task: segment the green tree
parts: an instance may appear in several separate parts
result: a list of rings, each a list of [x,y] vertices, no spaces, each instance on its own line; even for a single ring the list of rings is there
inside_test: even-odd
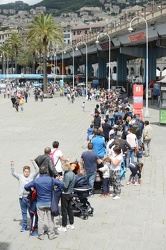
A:
[[[24,48],[24,50],[22,50],[18,53],[17,60],[17,64],[24,67],[24,73],[26,73],[26,68],[29,66],[33,65],[33,53],[31,51],[30,52],[28,48]]]
[[[59,44],[63,45],[63,35],[61,27],[58,23],[55,22],[53,16],[50,14],[41,14],[33,19],[29,25],[28,27],[27,36],[27,41],[30,43],[37,39],[42,43],[43,51],[43,69],[44,79],[43,86],[44,94],[47,90],[47,85],[48,87],[47,78],[47,58],[48,48],[50,44]]]

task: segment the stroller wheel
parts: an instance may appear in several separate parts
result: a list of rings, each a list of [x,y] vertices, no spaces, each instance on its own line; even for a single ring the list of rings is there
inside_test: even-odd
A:
[[[83,220],[88,220],[88,216],[86,215],[84,215],[83,218]]]

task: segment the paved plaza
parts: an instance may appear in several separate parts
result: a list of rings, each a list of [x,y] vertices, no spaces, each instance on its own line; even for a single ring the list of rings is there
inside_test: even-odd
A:
[[[129,174],[127,170],[126,179],[122,181],[123,186],[120,200],[114,200],[110,197],[106,198],[102,198],[97,194],[89,200],[94,209],[94,215],[87,220],[83,220],[79,217],[75,217],[75,230],[69,230],[65,233],[59,233],[55,230],[58,236],[55,240],[51,241],[45,236],[45,240],[41,241],[34,237],[29,237],[29,231],[24,232],[20,232],[21,220],[21,214],[18,199],[18,181],[10,174],[10,160],[14,160],[16,172],[21,174],[23,165],[29,165],[33,168],[30,160],[43,153],[44,147],[51,146],[54,139],[60,142],[60,148],[65,156],[70,158],[71,162],[77,159],[79,160],[83,151],[82,146],[86,139],[86,131],[92,120],[91,114],[96,104],[95,100],[85,103],[85,111],[83,112],[81,106],[84,99],[81,97],[77,98],[74,104],[68,103],[66,98],[59,97],[58,93],[54,99],[46,99],[42,102],[35,102],[33,96],[28,99],[28,103],[24,105],[25,111],[17,113],[12,107],[10,99],[4,99],[0,94],[0,174],[1,178],[0,185],[0,250],[43,250],[47,249],[70,250],[134,250],[166,250],[166,145],[166,126],[159,126],[159,112],[156,107],[156,105],[150,106],[150,116],[149,120],[153,129],[152,149],[151,156],[144,159],[144,166],[142,176],[142,182],[140,186],[126,185]],[[61,219],[55,218],[55,229],[60,225]]]

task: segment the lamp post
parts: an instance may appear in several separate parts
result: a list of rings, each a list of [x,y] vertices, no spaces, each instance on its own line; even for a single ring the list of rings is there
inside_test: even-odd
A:
[[[75,83],[74,79],[75,81],[74,76],[75,69],[74,66],[74,48],[72,46],[73,56],[73,90],[74,88],[74,81]]]
[[[87,93],[88,79],[88,64],[87,66],[88,62],[87,48],[87,44],[85,42],[81,41],[82,42],[78,42],[76,46],[76,50],[78,50],[78,46],[82,44],[84,44],[86,48],[86,69],[85,67],[86,73],[86,88],[85,93],[86,91],[86,95],[87,97]]]
[[[110,84],[111,86],[110,82],[111,83],[110,79],[111,81],[110,76],[110,68],[111,70],[110,66],[111,54],[111,44],[110,46],[111,41],[111,37],[106,33],[99,33],[97,37],[96,44],[100,43],[99,42],[99,40],[98,40],[101,35],[106,36],[108,37],[109,41],[109,68],[108,83],[108,91],[110,91],[110,86],[111,88]]]
[[[9,74],[8,76],[9,72],[9,58],[8,53],[6,53],[7,55],[7,73],[6,71],[7,75],[7,85],[9,82]]]
[[[64,78],[63,73],[64,75],[63,64],[63,54],[64,52],[62,50],[62,84],[64,82]]]
[[[145,22],[146,26],[146,104],[144,117],[149,117],[150,115],[149,116],[148,101],[148,60],[149,62],[148,55],[148,24],[145,18],[141,17],[137,17],[137,16],[133,18],[130,22],[130,27],[128,29],[129,32],[132,32],[133,30],[132,26],[132,22],[136,19],[140,19]]]
[[[55,58],[56,54],[54,49],[53,54],[54,52],[54,84],[55,82]]]

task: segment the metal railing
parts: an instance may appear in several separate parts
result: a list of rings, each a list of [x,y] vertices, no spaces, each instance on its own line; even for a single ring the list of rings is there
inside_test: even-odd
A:
[[[106,32],[107,33],[113,37],[114,35],[114,33],[116,33],[121,30],[125,29],[129,27],[129,24],[133,17],[137,15],[138,16],[140,16],[146,19],[147,21],[148,22],[154,20],[158,18],[162,18],[162,16],[166,16],[166,5],[161,5],[159,9],[153,8],[152,8],[150,13],[148,10],[150,8],[144,8],[141,13],[141,11],[138,11],[135,13],[122,16],[119,16],[119,18],[113,22],[109,23],[107,23],[107,26],[100,29],[100,31],[84,35],[85,36],[81,36],[77,39],[72,41],[73,45],[75,45],[79,42],[83,41],[87,43],[87,44],[91,42],[92,41],[96,40],[97,35],[102,32]],[[142,21],[138,20],[134,22],[134,24],[141,23],[141,22]]]

